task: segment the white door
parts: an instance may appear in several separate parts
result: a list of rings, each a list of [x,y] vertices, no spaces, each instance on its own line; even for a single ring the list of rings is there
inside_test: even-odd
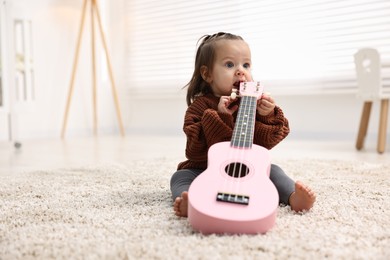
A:
[[[8,76],[7,70],[8,66],[6,65],[7,57],[6,59],[7,47],[6,20],[5,5],[5,1],[1,1],[0,4],[0,141],[9,140],[10,138],[10,132],[9,109],[9,85],[7,81],[7,74]]]
[[[19,137],[19,121],[28,116],[29,118],[35,98],[33,59],[32,38],[32,24],[25,1],[1,1],[1,11],[0,15],[1,31],[1,53],[0,51],[1,59],[0,73],[1,77],[0,98],[0,140],[9,140],[18,141]]]

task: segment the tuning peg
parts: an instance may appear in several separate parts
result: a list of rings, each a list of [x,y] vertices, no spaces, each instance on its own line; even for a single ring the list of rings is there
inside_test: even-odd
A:
[[[232,89],[232,94],[231,92],[230,98],[233,100],[237,98],[237,94],[238,90],[236,89]]]

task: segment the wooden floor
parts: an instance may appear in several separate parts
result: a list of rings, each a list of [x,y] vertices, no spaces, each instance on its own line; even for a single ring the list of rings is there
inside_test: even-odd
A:
[[[15,148],[14,142],[0,142],[0,174],[11,173],[52,168],[93,165],[99,163],[121,163],[125,164],[131,160],[146,159],[150,159],[162,157],[184,158],[185,141],[184,136],[177,136],[131,135],[124,138],[117,136],[105,136],[81,138],[68,138],[64,140],[59,139],[26,141],[22,142],[20,148]],[[384,154],[376,153],[376,146],[375,142],[367,143],[366,148],[361,151],[356,151],[354,142],[336,141],[312,141],[292,140],[286,139],[271,151],[272,157],[283,159],[299,159],[303,158],[314,159],[355,160],[371,162],[390,162],[390,149],[389,144]]]

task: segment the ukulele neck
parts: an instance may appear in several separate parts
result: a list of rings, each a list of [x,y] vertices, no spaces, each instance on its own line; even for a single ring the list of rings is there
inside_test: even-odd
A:
[[[242,96],[235,125],[231,142],[231,147],[242,148],[251,148],[253,143],[254,129],[256,113],[257,102],[257,98],[254,96]]]

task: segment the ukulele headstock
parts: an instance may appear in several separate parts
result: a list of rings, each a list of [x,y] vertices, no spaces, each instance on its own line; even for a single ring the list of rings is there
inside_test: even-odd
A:
[[[262,94],[263,94],[264,86],[258,81],[256,82],[241,82],[240,84],[240,88],[239,93],[240,91],[240,96],[255,96],[257,99],[261,98]]]

